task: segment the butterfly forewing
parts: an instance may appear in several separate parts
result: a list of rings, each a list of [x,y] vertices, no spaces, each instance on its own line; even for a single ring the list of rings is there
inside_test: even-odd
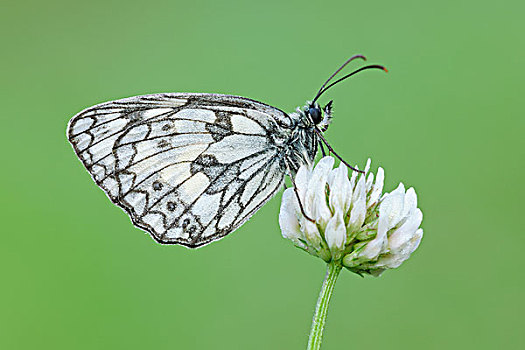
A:
[[[68,137],[79,157],[96,182],[114,203],[126,210],[135,225],[149,232],[158,242],[197,247],[218,239],[235,230],[272,197],[282,185],[287,166],[283,154],[284,142],[289,138],[291,121],[288,115],[276,108],[241,97],[211,94],[160,94],[134,97],[101,104],[84,110],[71,119],[68,129]]]

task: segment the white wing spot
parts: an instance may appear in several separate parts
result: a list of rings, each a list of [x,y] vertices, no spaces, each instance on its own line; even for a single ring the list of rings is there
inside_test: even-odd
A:
[[[72,132],[72,136],[78,134],[87,130],[93,126],[95,122],[95,118],[83,118],[77,120],[73,123],[71,128]]]
[[[86,134],[81,134],[77,136],[76,136],[71,140],[73,141],[79,153],[85,150],[89,145],[92,141],[93,139],[90,135]]]
[[[125,201],[132,207],[137,215],[142,216],[144,215],[144,212],[146,208],[146,195],[145,193],[135,192],[130,192],[129,194],[124,197]]]
[[[174,110],[171,108],[160,108],[156,109],[150,109],[143,112],[142,113],[142,118],[146,120],[149,119],[153,118],[160,115],[168,113]]]
[[[221,192],[216,194],[212,195],[203,194],[196,202],[193,207],[193,213],[199,217],[202,224],[206,225],[217,215],[220,204],[221,198]]]
[[[233,202],[223,211],[222,216],[219,221],[218,226],[220,229],[225,228],[225,227],[230,225],[235,219],[239,213],[240,209],[239,204],[238,206],[237,202]]]
[[[181,200],[188,204],[193,202],[205,191],[207,186],[210,184],[210,180],[208,178],[205,174],[199,172],[194,175],[179,187],[179,193]]]
[[[205,126],[207,125],[203,122],[197,121],[179,120],[174,121],[174,131],[178,133],[191,133],[206,132]]]
[[[214,112],[210,110],[200,109],[183,109],[174,115],[174,118],[188,119],[192,120],[205,122],[209,123],[213,123],[216,119],[215,113]]]
[[[147,213],[142,219],[146,224],[152,227],[157,232],[161,233],[161,234],[165,232],[165,230],[163,222],[163,217],[161,214],[155,213]]]
[[[268,142],[267,138],[260,136],[238,135],[227,136],[220,141],[210,145],[209,149],[204,153],[206,154],[213,155],[219,163],[228,164],[247,157],[255,153],[262,152],[268,148]]]
[[[234,132],[251,134],[266,135],[265,131],[259,124],[248,118],[244,116],[240,115],[232,115],[231,118],[232,127]]]
[[[160,172],[160,179],[167,183],[171,186],[174,187],[181,183],[185,180],[191,177],[190,167],[190,163],[178,163],[180,164],[175,164],[168,167],[164,169]]]
[[[136,142],[144,139],[146,136],[149,129],[148,125],[144,124],[143,125],[139,125],[134,127],[122,137],[119,143],[124,144]]]
[[[119,146],[116,151],[116,152],[118,159],[118,166],[117,170],[125,169],[130,165],[132,158],[136,153],[132,146],[133,145],[126,145],[124,146]]]
[[[121,193],[127,193],[130,189],[133,183],[133,178],[134,178],[133,174],[121,173],[119,175],[118,173],[119,182],[120,180]]]
[[[181,239],[185,239],[189,237],[189,234],[185,232],[182,228],[183,227],[173,227],[169,229],[168,229],[165,234],[165,238],[173,240]]]
[[[166,102],[162,103],[166,105],[166,106],[179,107],[184,105],[187,103],[187,99],[178,98],[180,99],[175,98],[171,98]]]
[[[105,174],[105,169],[103,166],[96,164],[92,166],[91,170],[96,180],[100,181],[104,178]]]
[[[253,196],[261,183],[264,173],[263,171],[259,171],[252,179],[248,181],[246,185],[243,193],[241,197],[241,203],[244,205],[248,204],[247,203]]]
[[[208,226],[204,231],[202,234],[203,237],[206,237],[210,236],[214,234],[216,234],[216,229],[215,227],[217,223],[217,221],[215,218]]]

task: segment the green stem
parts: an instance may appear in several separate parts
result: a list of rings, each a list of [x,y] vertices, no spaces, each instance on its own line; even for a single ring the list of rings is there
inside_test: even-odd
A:
[[[316,350],[320,349],[324,327],[330,300],[336,281],[342,267],[340,263],[332,261],[328,263],[326,275],[319,295],[311,329],[307,350]]]

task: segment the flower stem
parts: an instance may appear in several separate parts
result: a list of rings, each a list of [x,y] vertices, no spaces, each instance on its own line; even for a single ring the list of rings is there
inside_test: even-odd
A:
[[[336,281],[342,267],[340,263],[332,261],[328,263],[326,275],[319,295],[315,312],[311,328],[307,350],[316,350],[320,349],[324,327],[330,300]]]

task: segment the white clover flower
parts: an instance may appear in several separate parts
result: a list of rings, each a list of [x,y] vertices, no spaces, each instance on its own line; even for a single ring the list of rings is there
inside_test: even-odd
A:
[[[302,212],[294,188],[288,188],[283,194],[279,218],[279,222],[283,237],[290,239],[298,247],[328,262],[337,261],[350,270],[359,274],[367,273],[377,276],[387,269],[395,268],[405,261],[418,246],[424,231],[419,227],[422,220],[422,212],[417,207],[417,197],[413,188],[406,190],[402,183],[393,192],[382,195],[384,176],[383,168],[379,168],[374,182],[374,174],[369,173],[370,158],[367,162],[364,175],[354,171],[349,179],[347,167],[343,164],[333,170],[334,158],[328,156],[321,159],[313,170],[305,166],[301,167],[295,177],[296,189],[306,216]]]

